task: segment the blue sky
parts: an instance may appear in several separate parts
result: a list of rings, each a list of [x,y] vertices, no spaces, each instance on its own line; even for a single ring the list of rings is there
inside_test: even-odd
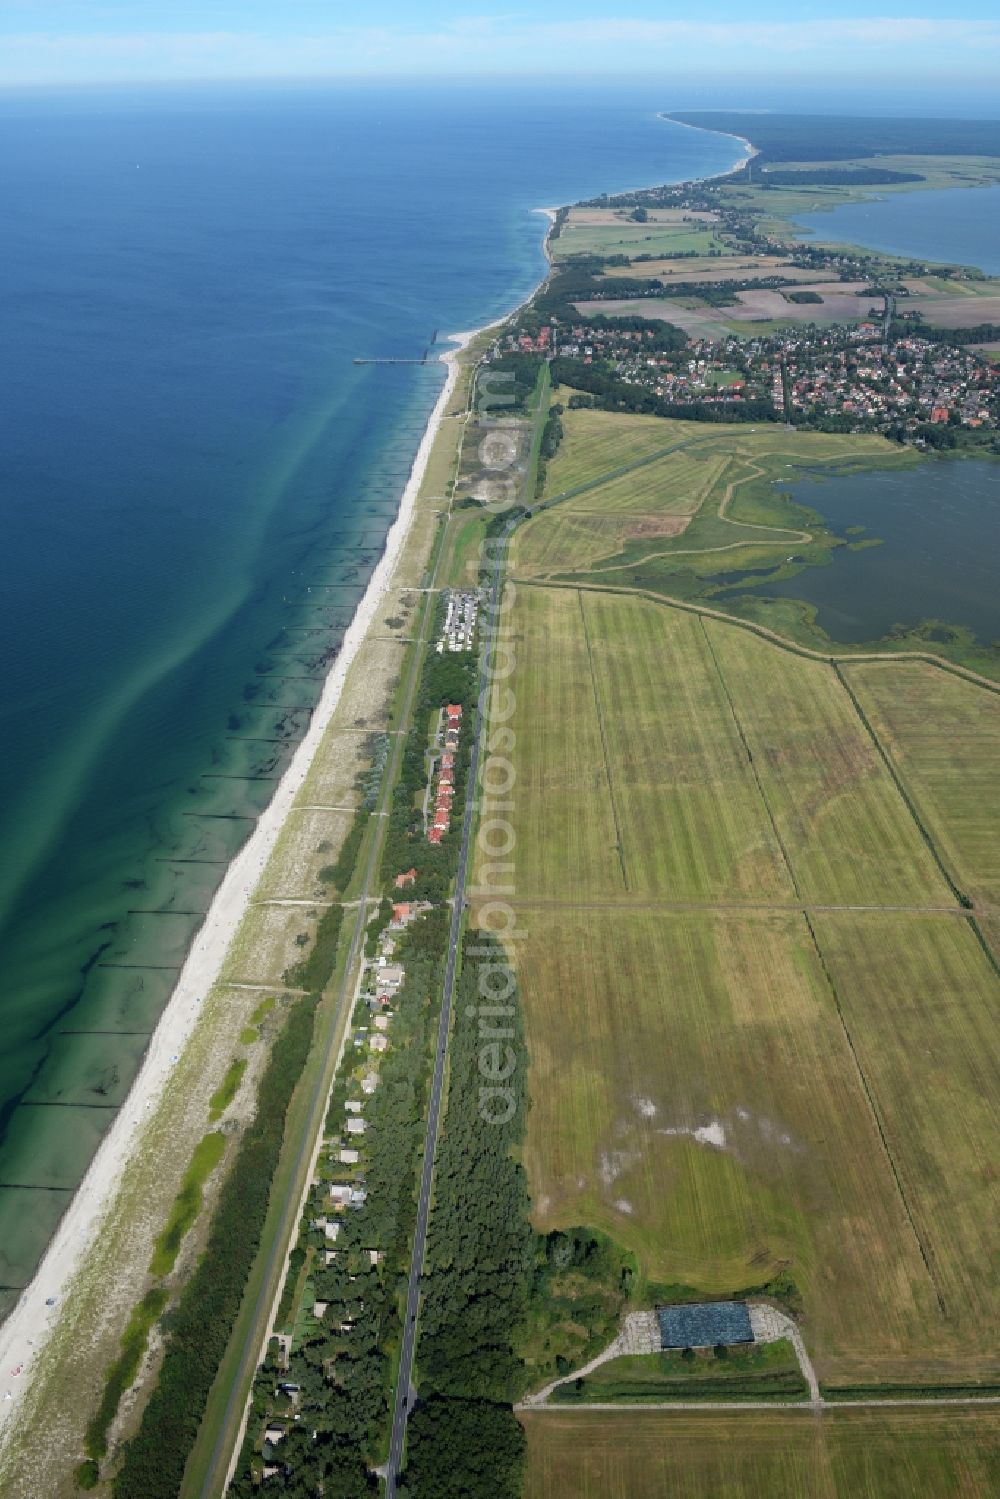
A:
[[[366,4],[345,0],[0,0],[0,85],[175,79],[353,76],[435,76],[506,73],[652,75],[788,78],[829,77],[947,79],[983,84],[1000,70],[1000,11],[992,0],[954,0],[955,10],[918,1],[818,4],[813,0],[692,6],[680,11],[659,0],[545,0],[542,6],[476,8],[475,0]]]

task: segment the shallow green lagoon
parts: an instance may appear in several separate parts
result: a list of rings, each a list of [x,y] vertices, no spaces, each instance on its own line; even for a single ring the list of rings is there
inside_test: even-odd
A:
[[[877,539],[883,544],[852,550],[850,544],[834,549],[828,566],[807,568],[779,582],[762,581],[748,590],[743,582],[739,591],[802,600],[815,606],[818,626],[834,641],[853,644],[877,640],[900,628],[909,629],[929,619],[966,627],[984,644],[1000,640],[1000,461],[935,458],[903,472],[876,472],[823,479],[795,479],[787,489],[797,503],[819,513],[830,528],[849,543]]]

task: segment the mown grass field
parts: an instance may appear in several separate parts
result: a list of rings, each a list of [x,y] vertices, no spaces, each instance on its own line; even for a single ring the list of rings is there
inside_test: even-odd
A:
[[[604,898],[624,891],[613,805],[610,797],[601,726],[593,690],[587,643],[580,628],[579,604],[574,592],[524,592],[519,597],[516,613],[518,669],[516,731],[518,735],[518,885],[525,890],[555,894],[566,892],[570,871],[573,891],[585,889]]]
[[[790,912],[525,907],[518,907],[519,926],[527,933],[516,961],[526,1009],[531,1072],[526,1161],[538,1226],[546,1231],[582,1223],[601,1229],[638,1255],[642,1273],[654,1284],[685,1284],[709,1296],[749,1289],[784,1273],[798,1287],[804,1334],[824,1379],[921,1378],[925,1356],[938,1378],[963,1352],[942,1315],[865,1088],[865,1080],[803,916]]]
[[[574,1381],[558,1386],[551,1398],[561,1404],[588,1403],[628,1403],[653,1401],[757,1399],[767,1397],[786,1399],[808,1399],[809,1393],[790,1340],[753,1344],[728,1349],[725,1359],[718,1359],[711,1349],[699,1350],[689,1362],[678,1351],[617,1357],[599,1367],[580,1382]]]
[[[549,246],[556,261],[576,254],[595,254],[606,256],[617,254],[669,256],[693,252],[699,255],[707,255],[713,249],[725,250],[725,244],[708,228],[700,228],[693,224],[632,223],[623,220],[620,224],[568,224]]]
[[[520,642],[516,716],[518,787],[515,814],[518,894],[579,901],[641,893],[680,899],[754,897],[791,901],[795,896],[698,619],[650,603],[570,590],[521,588],[514,618]]]
[[[575,409],[564,413],[565,438],[548,470],[544,499],[570,494],[534,517],[517,532],[513,553],[513,570],[525,576],[600,574],[613,583],[629,582],[639,568],[647,586],[658,581],[667,589],[680,571],[710,578],[747,567],[759,569],[784,565],[788,554],[821,558],[833,540],[824,528],[775,489],[775,483],[822,465],[908,466],[913,460],[879,438],[788,432],[773,425],[720,427]],[[687,516],[687,523],[665,525],[665,521]]]
[[[1000,909],[1000,797],[997,790],[1000,761],[1000,693],[974,687],[928,663],[868,662],[848,664],[841,669],[909,792],[919,804],[924,821],[959,887],[994,913]]]
[[[699,257],[683,260],[661,260],[637,263],[627,266],[605,266],[601,274],[612,279],[635,279],[648,277],[677,282],[712,282],[722,280],[742,280],[765,279],[779,275],[797,282],[822,281],[825,272],[791,267],[786,257],[760,255],[729,255]]]
[[[969,1370],[998,1365],[996,1354],[981,1363],[976,1354],[989,1348],[982,1333],[1000,1325],[1000,1286],[997,1275],[1000,1240],[996,1102],[1000,1095],[1000,1050],[997,1021],[1000,986],[995,969],[968,922],[898,912],[892,916],[867,912],[848,915],[824,913],[814,918],[817,936],[869,1089],[906,1203],[948,1325],[965,1333]]]
[[[996,1025],[1000,980],[835,667],[802,658],[734,626],[623,593],[521,584],[516,605],[514,887],[526,943],[518,948],[532,1062],[526,1162],[540,1228],[597,1227],[637,1254],[650,1283],[683,1283],[707,1294],[738,1292],[785,1274],[796,1284],[804,1333],[822,1378],[837,1382],[955,1383],[1000,1380],[1000,1365],[987,1330],[997,1324],[995,1134],[989,1103],[1000,1091]],[[951,692],[970,694],[965,857],[986,868],[994,847],[972,827],[972,805],[989,795],[995,748],[974,726],[997,706],[993,695],[930,667],[944,681],[936,735],[924,730],[923,773],[908,784],[935,842],[951,803],[932,803],[943,768]],[[941,848],[949,867],[959,845]]]
[[[826,904],[933,905],[955,907],[957,903],[840,679],[827,664],[784,653],[779,660],[775,647],[746,631],[706,620],[704,630],[795,879],[797,890],[808,901]]]
[[[551,1499],[552,1495],[572,1495],[574,1499],[778,1499],[981,1499],[996,1493],[1000,1479],[1000,1416],[993,1410],[944,1412],[889,1410],[826,1412],[820,1422],[806,1413],[525,1412],[520,1416],[528,1436],[528,1467],[524,1499]]]
[[[565,410],[562,420],[565,436],[555,455],[548,463],[545,494],[547,498],[611,473],[618,468],[671,448],[688,437],[705,437],[704,425],[692,422],[670,421],[651,416],[615,414],[587,408]],[[564,403],[571,393],[563,386],[553,392],[553,400]],[[734,435],[741,429],[728,425],[721,430]]]
[[[664,537],[682,534],[730,462],[718,452],[703,456],[696,445],[656,459],[563,503],[529,522],[516,533],[514,555],[516,572],[530,576],[571,568],[582,569],[621,555],[632,538],[654,552],[665,545]]]

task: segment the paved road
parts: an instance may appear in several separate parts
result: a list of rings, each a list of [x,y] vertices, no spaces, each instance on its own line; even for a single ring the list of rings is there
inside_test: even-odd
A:
[[[492,622],[489,636],[484,645],[480,662],[480,687],[457,872],[434,1068],[425,1139],[416,1223],[408,1282],[402,1349],[392,1415],[392,1426],[386,1476],[386,1499],[394,1499],[402,1461],[408,1416],[415,1397],[412,1378],[435,1153],[446,1065],[453,994],[464,909],[463,895],[468,877],[482,735],[488,705],[489,681],[489,649],[496,626],[503,575],[503,559],[517,519],[511,519],[505,528],[495,559],[488,616]]]

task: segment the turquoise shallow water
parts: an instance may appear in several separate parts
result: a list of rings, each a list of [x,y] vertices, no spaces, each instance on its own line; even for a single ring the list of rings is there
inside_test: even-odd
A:
[[[2,738],[0,901],[0,1316],[25,1282],[131,1081],[188,945],[226,864],[266,802],[317,697],[321,679],[375,563],[443,374],[435,366],[355,367],[355,355],[420,355],[436,332],[479,325],[527,294],[543,272],[538,206],[607,190],[721,172],[736,160],[735,143],[657,120],[663,97],[482,85],[473,92],[360,88],[15,97],[0,100],[0,161],[5,195],[0,290],[4,351],[0,390],[0,734]]]

